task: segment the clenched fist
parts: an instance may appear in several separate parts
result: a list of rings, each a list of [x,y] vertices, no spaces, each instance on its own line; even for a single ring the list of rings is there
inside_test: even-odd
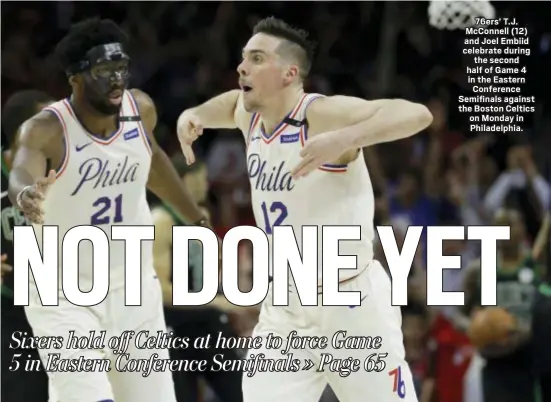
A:
[[[180,142],[182,150],[188,164],[189,165],[195,163],[195,156],[192,148],[192,144],[203,132],[203,126],[198,116],[192,113],[185,113],[180,116],[177,125],[177,130],[178,138]]]
[[[48,176],[40,179],[33,185],[25,188],[17,197],[17,201],[18,205],[26,217],[31,223],[40,224],[44,224],[44,212],[42,206],[42,204],[49,189],[56,179],[56,174],[55,170],[50,170]]]

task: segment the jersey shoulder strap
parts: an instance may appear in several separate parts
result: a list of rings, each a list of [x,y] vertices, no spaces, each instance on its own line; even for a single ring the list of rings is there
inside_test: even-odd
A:
[[[325,96],[324,95],[313,93],[304,93],[301,97],[298,103],[288,115],[282,121],[270,138],[274,138],[285,129],[291,126],[300,129],[304,126],[307,126],[306,115],[306,111],[309,105],[315,100]],[[261,124],[260,119],[260,113],[253,113],[249,126],[248,132],[245,136],[248,145],[254,132],[259,126]]]
[[[65,134],[69,131],[73,131],[73,129],[78,128],[79,122],[70,105],[68,99],[63,99],[49,105],[42,109],[43,111],[47,111],[54,114],[58,119],[62,127]]]
[[[125,90],[123,96],[122,102],[121,113],[118,121],[125,122],[133,122],[138,123],[142,121],[139,111],[136,99],[129,90]]]
[[[303,125],[307,126],[306,115],[307,110],[310,105],[316,100],[325,97],[325,95],[314,93],[306,93],[300,103],[297,111],[292,119],[287,118],[289,124],[294,126],[298,128],[302,127]]]

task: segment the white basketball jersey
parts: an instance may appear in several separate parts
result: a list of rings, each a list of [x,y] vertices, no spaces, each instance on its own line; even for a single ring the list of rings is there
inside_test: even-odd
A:
[[[271,250],[272,240],[272,228],[279,225],[292,226],[298,247],[302,250],[302,226],[318,226],[318,276],[321,277],[322,260],[322,226],[361,226],[361,240],[352,240],[340,241],[339,250],[340,255],[357,256],[357,267],[353,270],[344,269],[339,272],[341,280],[354,276],[373,259],[374,220],[374,198],[372,185],[364,159],[361,155],[348,165],[326,165],[295,182],[291,177],[291,171],[302,159],[299,154],[308,136],[308,123],[301,124],[306,117],[306,110],[310,103],[323,96],[318,94],[304,94],[297,105],[284,121],[279,124],[272,134],[265,134],[260,114],[254,114],[251,120],[249,132],[245,134],[247,145],[247,162],[252,194],[252,203],[257,225],[267,233]]]
[[[61,246],[65,233],[73,227],[81,225],[92,225],[104,230],[110,242],[110,256],[109,267],[111,288],[124,286],[125,242],[120,240],[111,241],[111,227],[117,225],[153,225],[150,208],[146,200],[146,189],[151,163],[151,150],[147,136],[139,118],[121,122],[117,131],[107,138],[99,138],[89,133],[76,116],[68,100],[63,99],[44,109],[55,114],[64,128],[65,155],[61,165],[57,171],[57,179],[47,193],[43,206],[45,214],[44,225],[54,225],[59,227],[59,245]],[[92,274],[93,249],[90,241],[82,241],[79,246],[79,278],[81,290],[85,291],[91,284]],[[124,92],[120,116],[126,117],[139,116],[136,102],[129,91]],[[152,243],[145,240],[141,245],[142,253],[142,275],[150,273],[153,266]],[[38,243],[42,244],[42,225],[34,225]],[[58,263],[62,266],[63,262],[61,258]]]

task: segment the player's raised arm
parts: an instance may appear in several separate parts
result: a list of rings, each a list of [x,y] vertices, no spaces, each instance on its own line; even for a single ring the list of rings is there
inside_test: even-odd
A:
[[[46,178],[47,161],[49,157],[48,148],[63,136],[63,130],[57,118],[50,112],[42,111],[22,125],[19,137],[19,144],[13,156],[12,169],[10,175],[8,194],[13,204],[18,206],[30,221],[34,223],[42,223],[43,215],[41,204],[49,187],[55,182],[55,171],[50,171]]]
[[[203,133],[203,129],[233,129],[238,128],[243,129],[250,121],[250,116],[242,107],[241,90],[231,90],[215,97],[207,101],[201,105],[184,111],[178,119],[177,128],[178,137],[188,164],[194,163],[195,159],[192,149],[192,143]]]
[[[432,121],[432,115],[426,106],[401,99],[387,99],[372,101],[346,96],[333,96],[315,100],[307,110],[307,119],[311,126],[311,137],[301,153],[304,161],[293,170],[294,177],[303,176],[325,163],[329,163],[338,160],[342,163],[348,163],[357,153],[358,149],[380,143],[398,140],[414,135],[430,125]]]
[[[178,122],[179,128],[181,122],[185,121],[187,116],[194,116],[201,120],[203,128],[222,129],[228,129],[237,128],[234,115],[237,107],[240,94],[240,90],[231,90],[215,97],[198,106],[184,111],[180,116]]]
[[[315,116],[311,121],[318,121],[331,130],[337,130],[345,140],[349,148],[355,149],[369,146],[384,142],[394,141],[414,135],[429,126],[432,121],[432,115],[426,106],[416,103],[401,99],[386,99],[370,101],[355,97],[345,96],[333,96],[320,99],[312,104],[307,113],[307,117],[310,122],[310,115]]]
[[[167,155],[158,144],[155,139],[153,132],[157,123],[157,114],[155,106],[151,98],[143,92],[134,88],[131,92],[135,98],[138,105],[143,124],[149,138],[152,152],[151,167],[148,182],[148,189],[166,203],[172,206],[176,212],[177,212],[191,224],[207,225],[207,222],[201,211],[191,195],[187,190]]]

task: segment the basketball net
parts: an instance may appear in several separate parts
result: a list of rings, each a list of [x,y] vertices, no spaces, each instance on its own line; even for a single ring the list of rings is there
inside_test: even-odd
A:
[[[490,19],[495,18],[495,10],[489,1],[480,0],[466,1],[440,0],[431,0],[428,10],[429,20],[430,25],[439,29],[446,29],[450,30],[463,29],[467,27],[475,25],[474,17],[482,17]]]

